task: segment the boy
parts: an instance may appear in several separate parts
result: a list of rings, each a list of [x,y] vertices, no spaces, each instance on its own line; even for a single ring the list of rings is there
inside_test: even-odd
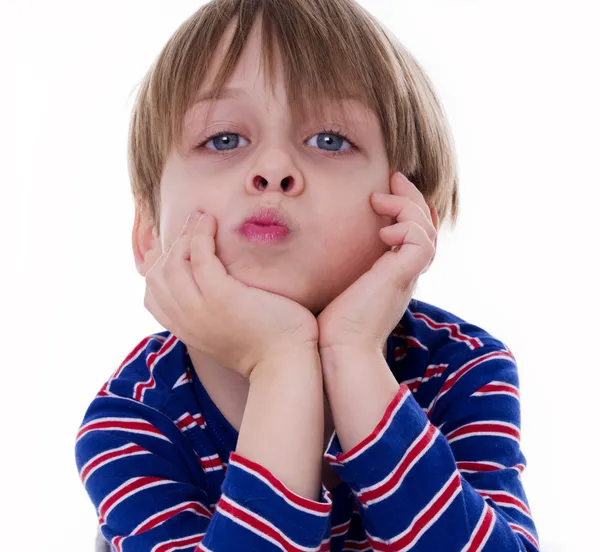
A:
[[[114,550],[126,552],[186,550],[344,550],[419,551],[538,550],[537,537],[520,478],[525,462],[519,446],[520,414],[516,360],[502,342],[448,312],[412,298],[417,281],[434,259],[438,227],[448,214],[456,221],[458,201],[452,143],[442,110],[425,75],[410,55],[352,0],[216,0],[200,8],[172,37],[143,82],[133,113],[130,138],[130,167],[136,210],[132,241],[137,269],[146,279],[145,305],[166,331],[146,337],[135,347],[91,403],[78,434],[76,452],[79,473],[98,514],[101,531]]]

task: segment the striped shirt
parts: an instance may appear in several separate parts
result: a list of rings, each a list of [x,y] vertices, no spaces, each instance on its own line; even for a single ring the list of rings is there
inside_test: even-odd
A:
[[[351,450],[343,451],[334,432],[324,456],[343,481],[331,490],[323,486],[319,500],[310,500],[294,493],[264,467],[236,453],[237,432],[213,403],[193,368],[185,345],[167,330],[144,338],[128,355],[91,402],[77,436],[75,451],[79,475],[95,508],[102,533],[115,551],[129,552],[350,551],[421,552],[538,551],[538,538],[521,479],[526,463],[520,447],[520,410],[517,367],[513,353],[501,342],[480,328],[438,307],[413,299],[398,326],[388,338],[387,362],[400,387],[373,433]]]

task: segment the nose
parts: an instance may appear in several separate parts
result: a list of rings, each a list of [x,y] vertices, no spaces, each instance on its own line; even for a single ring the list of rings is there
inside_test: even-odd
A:
[[[293,163],[291,157],[283,152],[276,152],[271,149],[269,153],[265,151],[261,157],[254,166],[248,176],[246,184],[246,191],[250,194],[255,195],[270,192],[282,192],[288,196],[296,196],[301,194],[304,188],[304,181],[302,176]]]

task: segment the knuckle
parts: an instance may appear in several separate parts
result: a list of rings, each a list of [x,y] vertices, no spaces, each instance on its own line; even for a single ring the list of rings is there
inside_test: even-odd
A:
[[[155,288],[161,279],[161,273],[156,265],[148,271],[145,277],[146,286],[150,288]]]
[[[164,278],[166,281],[170,281],[176,273],[178,269],[177,263],[174,260],[174,256],[170,256],[166,261],[163,268]]]

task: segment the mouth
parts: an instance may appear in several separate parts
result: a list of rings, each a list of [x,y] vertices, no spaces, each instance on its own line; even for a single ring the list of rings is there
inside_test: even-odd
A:
[[[266,245],[278,243],[286,239],[291,233],[289,226],[285,218],[277,208],[267,208],[263,207],[255,212],[242,223],[238,229],[238,233],[247,239],[252,242]]]

